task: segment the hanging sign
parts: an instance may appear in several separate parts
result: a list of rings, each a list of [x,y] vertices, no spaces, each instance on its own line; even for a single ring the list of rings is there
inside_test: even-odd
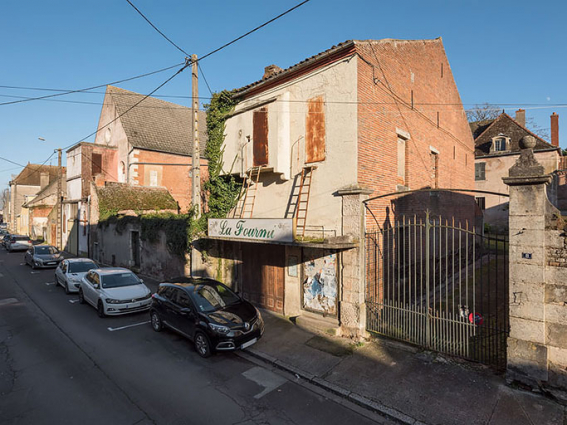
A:
[[[276,242],[293,242],[293,219],[208,219],[208,236],[213,237],[231,239],[254,240],[258,240]]]

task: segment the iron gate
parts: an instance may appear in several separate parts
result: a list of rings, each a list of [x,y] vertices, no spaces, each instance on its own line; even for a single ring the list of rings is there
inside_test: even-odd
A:
[[[367,330],[429,349],[504,369],[506,365],[506,340],[508,333],[508,242],[503,236],[485,235],[467,224],[463,226],[438,217],[432,217],[428,210],[423,218],[401,216],[391,226],[366,233],[367,316]]]

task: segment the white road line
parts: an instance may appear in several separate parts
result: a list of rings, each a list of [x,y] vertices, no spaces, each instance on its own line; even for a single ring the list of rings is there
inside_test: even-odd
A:
[[[55,285],[55,282],[46,282],[45,285],[50,286],[51,285]]]
[[[26,265],[26,263],[20,263],[21,267],[23,265]]]
[[[13,304],[11,303],[16,303],[19,301],[15,298],[8,298],[6,299],[0,300],[0,306],[2,305]]]
[[[108,327],[107,329],[111,332],[125,329],[137,326],[144,325],[150,323],[149,319],[148,321],[143,322],[135,324],[125,326],[121,327],[115,328]]]
[[[38,274],[41,272],[37,271],[33,271],[29,273],[33,274]]]
[[[80,301],[77,299],[70,299],[69,302],[71,303],[75,303]]]

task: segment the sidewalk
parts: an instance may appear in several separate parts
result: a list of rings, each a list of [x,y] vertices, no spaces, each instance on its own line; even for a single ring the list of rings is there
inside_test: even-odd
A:
[[[404,424],[448,425],[452,424],[527,425],[564,425],[565,408],[541,395],[507,387],[504,377],[494,375],[492,371],[469,363],[449,360],[434,353],[423,351],[398,343],[375,340],[361,344],[353,344],[351,340],[313,332],[295,325],[287,319],[269,312],[263,312],[266,328],[263,338],[246,350],[249,354],[295,374],[303,379]]]

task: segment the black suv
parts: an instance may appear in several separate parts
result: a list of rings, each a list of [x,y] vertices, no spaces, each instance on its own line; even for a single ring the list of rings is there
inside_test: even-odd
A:
[[[171,328],[194,342],[197,353],[203,357],[208,357],[215,351],[223,351],[245,348],[255,343],[262,335],[264,331],[264,325],[260,312],[249,302],[241,298],[226,286],[219,282],[212,279],[195,277],[180,277],[160,284],[157,293],[153,294],[150,312],[151,324],[154,330],[158,332],[165,326]]]

